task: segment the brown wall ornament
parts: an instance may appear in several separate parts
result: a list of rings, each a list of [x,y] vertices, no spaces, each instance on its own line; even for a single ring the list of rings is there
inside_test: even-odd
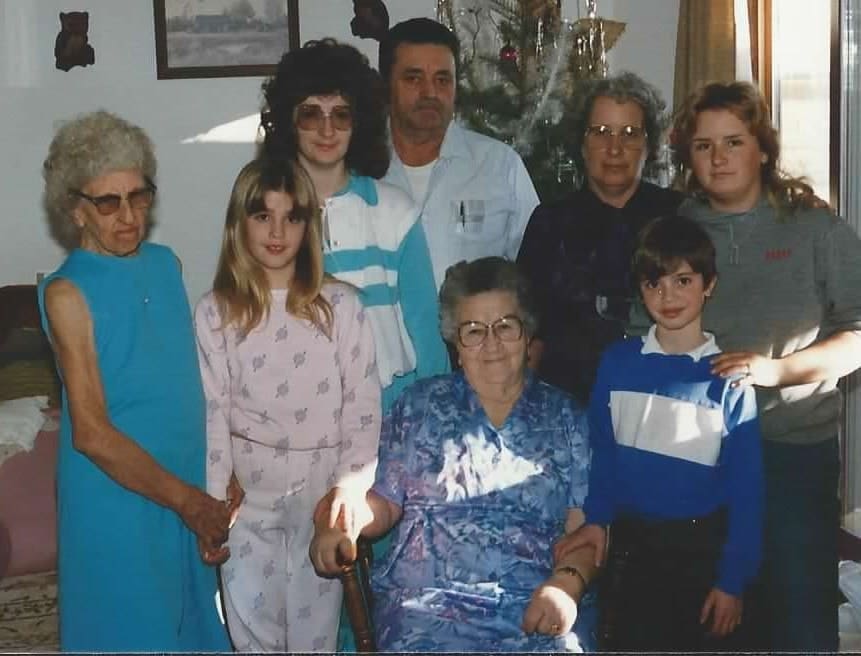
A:
[[[59,16],[61,24],[61,30],[56,39],[54,49],[56,68],[67,72],[75,66],[85,66],[94,64],[95,60],[94,49],[88,42],[88,32],[89,16],[88,12],[76,11],[72,12],[61,12]]]

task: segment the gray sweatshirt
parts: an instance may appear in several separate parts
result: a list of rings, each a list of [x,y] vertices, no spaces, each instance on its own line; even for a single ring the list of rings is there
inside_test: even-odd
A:
[[[752,351],[774,359],[789,355],[838,332],[853,331],[861,337],[861,241],[848,224],[825,209],[799,210],[779,216],[763,196],[757,206],[745,213],[728,214],[715,211],[704,201],[689,198],[679,207],[679,214],[696,219],[706,228],[716,247],[718,278],[715,290],[704,309],[703,328],[714,334],[721,351]],[[762,435],[765,439],[800,444],[814,443],[836,435],[842,405],[837,378],[816,383],[778,388],[756,388]],[[642,334],[649,321],[640,303],[632,318],[631,334]]]

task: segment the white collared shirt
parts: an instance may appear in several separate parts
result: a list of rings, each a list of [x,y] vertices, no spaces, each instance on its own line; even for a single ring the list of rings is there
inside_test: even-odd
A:
[[[440,155],[431,172],[423,200],[415,195],[405,166],[392,146],[392,162],[383,180],[402,189],[421,207],[421,219],[429,247],[437,288],[441,285],[448,267],[462,260],[468,261],[487,256],[501,256],[512,260],[516,258],[527,223],[539,200],[522,159],[511,147],[495,139],[466,129],[453,120],[447,129],[440,151]]]
[[[720,353],[713,334],[704,331],[703,334],[707,339],[704,343],[689,352],[674,355],[687,355],[697,362],[704,357]],[[641,353],[645,355],[654,353],[668,355],[659,342],[656,337],[656,325],[652,324],[646,336],[642,337],[643,343]]]

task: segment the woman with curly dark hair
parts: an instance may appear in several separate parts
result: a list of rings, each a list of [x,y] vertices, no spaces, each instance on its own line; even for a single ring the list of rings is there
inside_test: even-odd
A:
[[[265,132],[263,153],[297,160],[310,175],[321,207],[326,271],[359,287],[375,337],[379,372],[383,390],[383,409],[387,409],[405,387],[418,379],[446,371],[448,356],[437,330],[438,301],[427,245],[416,207],[401,190],[380,181],[389,165],[385,95],[380,76],[356,48],[330,39],[310,42],[282,56],[275,75],[263,84],[264,104],[260,119]]]

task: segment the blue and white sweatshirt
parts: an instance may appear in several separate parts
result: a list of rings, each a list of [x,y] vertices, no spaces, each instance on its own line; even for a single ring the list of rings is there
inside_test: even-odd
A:
[[[731,387],[731,381],[710,373],[710,356],[719,352],[712,335],[703,346],[687,354],[665,354],[656,339],[654,325],[646,337],[618,341],[604,352],[591,398],[589,412],[592,459],[588,495],[584,507],[587,522],[606,526],[621,514],[634,515],[646,520],[695,518],[725,507],[728,512],[728,532],[718,567],[717,587],[730,595],[740,595],[759,567],[761,556],[763,478],[760,437],[754,390],[748,386]]]
[[[358,287],[374,333],[380,379],[383,386],[383,411],[387,410],[403,389],[416,380],[449,371],[449,358],[440,335],[437,291],[424,232],[414,204],[404,193],[395,187],[368,177],[352,175],[344,189],[326,201],[323,212],[325,270],[331,274]]]

